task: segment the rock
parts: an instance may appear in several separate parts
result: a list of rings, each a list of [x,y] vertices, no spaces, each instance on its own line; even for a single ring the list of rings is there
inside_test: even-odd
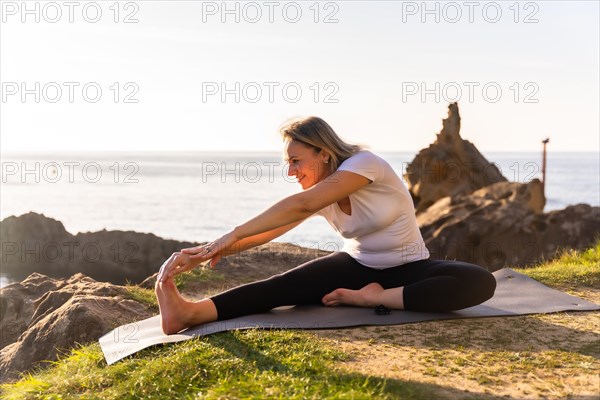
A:
[[[494,271],[505,266],[528,266],[553,257],[560,248],[582,249],[590,246],[600,231],[600,207],[592,207],[586,204],[580,204],[547,213],[535,212],[539,199],[535,197],[539,190],[539,182],[533,182],[529,184],[509,183],[504,182],[495,184],[466,195],[459,195],[440,199],[416,218],[427,247],[434,259],[455,259],[478,264]]]
[[[507,181],[495,164],[488,162],[472,143],[460,137],[460,117],[457,102],[449,105],[448,117],[443,120],[443,128],[433,144],[419,152],[413,161],[407,165],[406,172],[404,176],[414,201],[417,214],[421,213],[438,200],[444,197],[470,193],[478,189],[494,183]]]
[[[82,274],[76,274],[66,280],[57,280],[38,274],[33,274],[22,282],[11,284],[0,290],[2,337],[2,348],[0,352],[0,382],[6,382],[18,377],[19,372],[28,371],[44,360],[55,361],[60,352],[69,350],[77,345],[97,341],[100,336],[120,325],[147,318],[156,313],[150,307],[125,297],[127,289],[109,283],[97,282]]]
[[[545,200],[543,184],[539,179],[535,178],[528,183],[510,182],[500,182],[487,186],[472,193],[473,196],[494,199],[505,200],[512,203],[519,203],[535,213],[542,213],[545,205]]]
[[[56,290],[59,284],[57,281],[41,274],[34,273],[25,280],[21,282],[8,285],[0,290],[0,324],[2,327],[2,334],[0,337],[0,349],[11,343],[15,342],[20,335],[27,329],[31,322],[36,309],[34,301],[42,296],[44,293]]]
[[[0,222],[0,235],[2,239],[1,258],[1,270],[15,280],[20,280],[32,273],[37,272],[56,278],[64,278],[80,272],[97,280],[123,284],[127,281],[138,283],[159,269],[163,262],[174,252],[195,244],[163,239],[153,234],[128,231],[105,231],[80,233],[75,236],[66,231],[61,222],[37,213],[31,212],[20,216],[10,216]]]

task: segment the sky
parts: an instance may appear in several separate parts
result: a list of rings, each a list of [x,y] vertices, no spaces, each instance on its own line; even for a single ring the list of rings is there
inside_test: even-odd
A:
[[[113,1],[87,2],[2,1],[0,33],[0,152],[42,151],[281,151],[282,143],[276,129],[290,117],[320,115],[348,142],[369,144],[374,151],[417,151],[434,141],[450,102],[458,100],[462,121],[461,135],[483,151],[538,151],[544,138],[550,137],[549,151],[600,151],[599,102],[599,1],[476,2],[344,1],[269,2]]]

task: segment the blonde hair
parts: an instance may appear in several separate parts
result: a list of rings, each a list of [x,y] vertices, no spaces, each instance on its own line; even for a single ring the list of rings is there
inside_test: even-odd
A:
[[[313,148],[316,154],[322,150],[326,151],[330,156],[328,167],[332,173],[336,171],[340,164],[345,160],[354,154],[362,150],[369,149],[369,146],[365,144],[349,144],[337,135],[330,125],[320,118],[315,116],[311,116],[303,118],[297,118],[286,121],[279,129],[281,135],[284,142],[296,141]]]

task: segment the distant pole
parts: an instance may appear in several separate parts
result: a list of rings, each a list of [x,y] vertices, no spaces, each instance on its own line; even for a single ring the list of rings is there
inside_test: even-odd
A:
[[[545,193],[546,173],[546,146],[549,141],[549,138],[547,138],[542,141],[543,145],[543,154],[542,173],[542,187],[544,195],[545,197]]]

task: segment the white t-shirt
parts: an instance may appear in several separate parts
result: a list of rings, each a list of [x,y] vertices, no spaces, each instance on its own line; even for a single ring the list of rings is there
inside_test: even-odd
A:
[[[413,202],[408,189],[387,161],[368,150],[362,150],[341,163],[338,169],[357,173],[371,180],[370,184],[349,195],[351,206],[351,215],[344,213],[336,202],[318,211],[314,215],[322,215],[336,231],[343,237],[344,245],[341,251],[346,252],[360,263],[366,266],[378,269],[382,269],[428,258],[430,254],[426,247],[416,221]]]

